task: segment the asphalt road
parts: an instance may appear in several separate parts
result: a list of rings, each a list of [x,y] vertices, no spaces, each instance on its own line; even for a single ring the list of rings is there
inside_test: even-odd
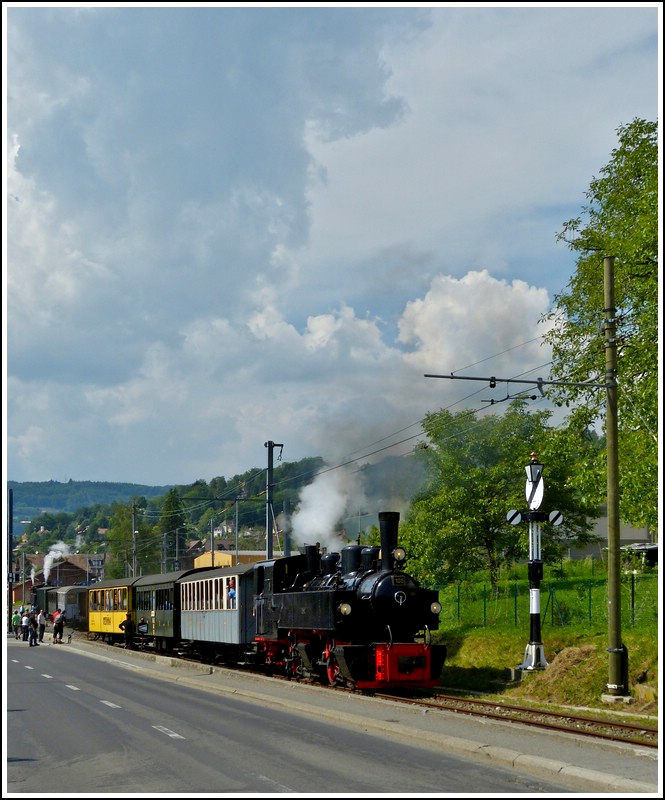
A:
[[[359,695],[340,695],[326,690],[165,659],[80,640],[58,647],[46,642],[37,649],[9,637],[6,650],[5,797],[23,795],[168,794],[263,795],[278,793],[307,796],[414,795],[447,796],[581,792],[652,793],[659,798],[657,753],[643,748],[591,743],[583,738],[540,733],[507,723],[485,723],[446,713],[426,713]]]

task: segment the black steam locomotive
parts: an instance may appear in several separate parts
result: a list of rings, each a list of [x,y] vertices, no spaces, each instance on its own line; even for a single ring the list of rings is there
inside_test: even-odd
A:
[[[407,688],[428,688],[438,685],[446,656],[446,646],[431,642],[431,632],[438,630],[440,607],[437,591],[424,589],[400,567],[406,554],[398,545],[399,512],[380,512],[381,547],[345,546],[340,553],[321,554],[317,547],[308,545],[303,553],[254,563],[216,569],[201,568],[176,573],[102,582],[91,587],[89,605],[90,634],[111,642],[123,639],[118,624],[129,611],[156,650],[184,649],[206,660],[245,664],[256,668],[368,690]]]

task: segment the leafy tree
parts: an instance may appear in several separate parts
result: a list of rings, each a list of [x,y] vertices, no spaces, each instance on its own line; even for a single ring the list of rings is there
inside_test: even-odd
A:
[[[528,556],[528,524],[513,526],[506,520],[509,510],[528,511],[524,491],[526,480],[525,466],[534,450],[544,465],[543,481],[546,487],[542,511],[559,510],[563,515],[563,524],[555,527],[547,523],[543,526],[542,561],[551,563],[559,559],[564,546],[580,546],[594,540],[589,519],[596,516],[596,505],[585,502],[570,486],[569,478],[574,468],[571,450],[561,452],[559,433],[547,426],[551,411],[526,413],[524,400],[514,400],[503,416],[489,415],[479,420],[473,411],[454,413],[444,411],[428,414],[422,424],[429,441],[416,453],[424,462],[428,477],[428,485],[413,501],[399,537],[409,556],[409,570],[425,584],[432,586],[463,579],[482,569],[488,569],[492,584],[496,586],[501,568]],[[578,450],[591,445],[579,439]]]
[[[184,504],[176,489],[170,489],[165,496],[160,515],[156,528],[156,533],[161,536],[164,555],[165,571],[170,571],[171,568],[175,569],[178,556],[185,552],[186,533],[187,521]]]
[[[637,119],[618,129],[619,146],[613,151],[611,160],[592,181],[586,195],[588,202],[580,216],[565,223],[559,236],[577,255],[577,269],[565,290],[556,296],[553,309],[545,318],[555,324],[545,338],[553,347],[552,378],[572,384],[605,380],[605,354],[603,344],[604,296],[604,256],[614,256],[616,313],[620,492],[621,519],[656,530],[658,525],[658,341],[658,151],[657,123]],[[569,423],[571,435],[577,436],[604,422],[606,391],[568,384],[550,390],[548,394],[556,402],[572,407]],[[592,492],[599,504],[604,500],[607,484],[605,451],[597,448],[585,466],[572,479],[585,493]]]
[[[105,578],[118,578],[128,576],[131,570],[132,560],[132,523],[131,506],[124,503],[114,503],[110,524],[107,534],[107,543],[105,573]]]
[[[112,513],[106,539],[106,557],[105,577],[114,578],[131,576],[134,564],[134,556],[136,556],[136,575],[159,572],[160,558],[160,539],[143,517],[141,512],[145,498],[135,496],[130,503],[117,503],[112,505]]]

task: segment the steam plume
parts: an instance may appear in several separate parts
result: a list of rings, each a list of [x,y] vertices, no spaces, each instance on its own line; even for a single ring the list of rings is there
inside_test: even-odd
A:
[[[357,509],[365,503],[364,495],[355,477],[349,472],[342,469],[338,469],[321,474],[301,492],[299,504],[291,519],[292,531],[292,541],[295,545],[319,543],[330,551],[338,551],[344,543],[338,536],[334,535],[335,528],[346,518],[358,513]]]
[[[66,543],[59,541],[50,547],[49,551],[45,557],[44,562],[44,582],[47,583],[53,564],[61,560],[66,556],[71,554],[69,547]]]

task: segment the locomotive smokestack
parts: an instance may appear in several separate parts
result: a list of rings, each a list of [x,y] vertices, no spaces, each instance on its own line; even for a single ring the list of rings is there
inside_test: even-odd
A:
[[[400,517],[400,512],[379,512],[379,520],[381,547],[381,571],[391,571],[393,568],[393,551],[397,545],[398,541],[398,525]]]

